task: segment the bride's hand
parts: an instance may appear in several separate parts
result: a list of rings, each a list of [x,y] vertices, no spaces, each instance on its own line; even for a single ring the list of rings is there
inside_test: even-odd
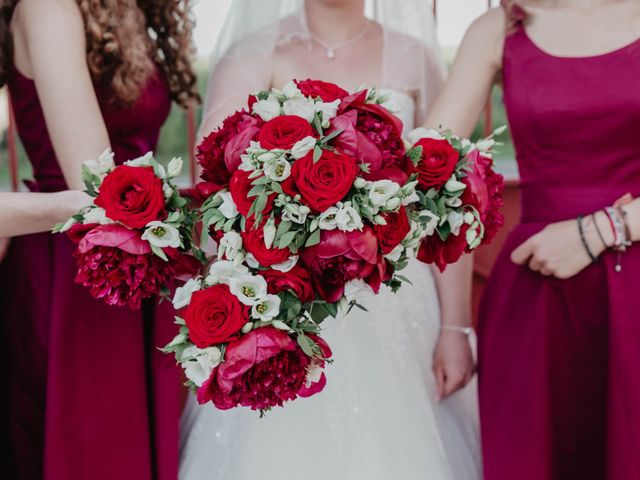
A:
[[[473,376],[475,367],[471,348],[468,337],[464,334],[460,332],[447,330],[441,330],[434,352],[433,365],[433,372],[435,376],[437,389],[437,401],[440,401],[462,388],[470,381]]]

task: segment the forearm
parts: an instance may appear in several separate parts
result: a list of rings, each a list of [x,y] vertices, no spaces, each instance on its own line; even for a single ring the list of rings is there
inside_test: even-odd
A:
[[[47,231],[51,229],[54,225],[67,219],[77,212],[84,203],[89,204],[88,199],[84,193],[75,191],[66,191],[53,193],[30,193],[0,192],[0,238]]]
[[[465,327],[471,326],[472,322],[471,305],[472,291],[473,255],[465,255],[456,263],[448,266],[443,274],[434,267],[433,270],[439,297],[441,312],[441,320],[443,324]]]

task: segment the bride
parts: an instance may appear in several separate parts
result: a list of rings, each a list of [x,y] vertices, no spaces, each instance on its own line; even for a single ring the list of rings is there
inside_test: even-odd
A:
[[[328,384],[322,393],[311,398],[298,400],[259,419],[257,413],[245,410],[219,411],[212,405],[198,406],[191,397],[182,419],[180,480],[315,479],[391,479],[478,480],[481,475],[475,383],[471,381],[473,362],[467,328],[470,324],[470,259],[465,259],[442,275],[414,259],[403,273],[412,281],[395,295],[388,291],[361,301],[369,311],[354,310],[347,318],[327,319],[324,336],[333,349],[335,364],[327,370]],[[444,67],[439,54],[430,7],[422,0],[375,0],[234,0],[214,55],[201,133],[209,133],[229,114],[245,105],[248,93],[282,86],[292,79],[312,78],[333,82],[354,92],[362,84],[379,86],[388,96],[386,105],[402,119],[406,133],[425,119],[426,113],[443,82]]]

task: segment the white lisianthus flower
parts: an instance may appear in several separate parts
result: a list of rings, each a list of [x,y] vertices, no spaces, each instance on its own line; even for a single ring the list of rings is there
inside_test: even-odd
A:
[[[281,114],[281,107],[279,102],[274,95],[270,95],[266,100],[260,100],[255,103],[252,108],[253,112],[259,116],[265,121],[271,120]]]
[[[305,119],[310,123],[312,122],[315,115],[315,105],[313,100],[303,97],[298,97],[300,98],[289,99],[284,102],[283,107],[283,112],[287,115],[295,115]]]
[[[100,178],[102,178],[110,171],[115,168],[114,155],[113,151],[109,148],[108,148],[96,159],[87,160],[84,164],[90,172]]]
[[[440,222],[440,217],[429,210],[424,210],[419,213],[421,219],[426,219],[426,222],[424,224],[424,231],[427,236],[432,236],[435,232]]]
[[[175,157],[168,163],[167,170],[167,178],[171,179],[177,177],[181,174],[183,166],[183,159]]]
[[[360,279],[355,279],[350,281],[345,284],[344,295],[347,301],[350,302],[354,301],[358,302],[369,297],[375,293],[372,289],[364,280]]]
[[[496,144],[495,140],[492,139],[494,138],[488,138],[478,141],[475,146],[482,153],[490,151]]]
[[[291,151],[291,155],[295,160],[302,158],[315,148],[317,141],[317,139],[311,136],[308,136],[295,143]]]
[[[427,138],[439,140],[445,139],[444,138],[441,133],[434,129],[428,129],[421,127],[413,130],[408,133],[407,137],[412,145],[416,143],[423,138]]]
[[[242,238],[238,232],[231,231],[224,234],[219,243],[218,253],[221,258],[223,257],[229,260],[234,260],[241,250],[243,245]]]
[[[459,212],[453,211],[448,214],[447,218],[452,234],[457,236],[460,232],[460,229],[464,223],[464,215]]]
[[[168,247],[177,248],[181,246],[182,244],[178,229],[165,223],[158,221],[152,221],[146,225],[146,229],[141,238],[149,242],[150,244],[160,248],[164,248]]]
[[[457,208],[461,206],[462,206],[462,199],[459,197],[451,197],[445,199],[445,204],[453,208]]]
[[[257,275],[256,276],[249,275],[241,277],[233,277],[229,279],[229,286],[231,293],[237,297],[241,303],[250,306],[257,305],[267,294],[267,283],[263,276]]]
[[[369,200],[374,207],[380,207],[384,206],[386,202],[397,194],[400,190],[400,185],[388,179],[374,181],[370,183]]]
[[[282,213],[282,220],[286,221],[290,221],[297,224],[304,224],[310,211],[309,207],[303,205],[299,205],[294,203],[290,203],[285,205]]]
[[[190,304],[192,294],[197,291],[201,289],[201,283],[199,279],[190,278],[183,286],[177,288],[174,295],[172,303],[175,309],[178,310],[185,307]]]
[[[281,301],[277,295],[269,294],[258,300],[260,301],[252,306],[252,315],[253,317],[262,321],[270,321],[278,315],[280,307]]]
[[[226,191],[218,194],[222,200],[222,204],[217,208],[223,216],[228,219],[232,219],[236,217],[239,212],[230,192]]]
[[[455,178],[455,175],[451,175],[453,176],[445,183],[445,190],[451,193],[461,192],[462,191],[466,189],[466,184],[463,183],[459,181]]]
[[[264,243],[267,248],[272,248],[276,233],[277,229],[273,217],[269,217],[264,226],[263,229],[264,234],[263,235]]]
[[[151,165],[151,161],[153,158],[153,152],[149,152],[144,155],[135,159],[128,161],[124,163],[125,165],[137,167],[145,166],[149,166]]]
[[[275,151],[267,151],[257,156],[257,160],[262,163],[269,163],[274,161],[278,159],[281,155],[278,150],[273,150]]]
[[[209,270],[209,274],[207,278],[207,283],[214,284],[219,283],[228,284],[229,279],[244,277],[249,275],[249,269],[244,265],[234,263],[236,262],[225,260],[214,262]]]
[[[253,254],[249,253],[246,253],[245,260],[247,264],[250,268],[257,269],[261,266]]]
[[[302,93],[294,81],[291,81],[286,84],[282,90],[282,94],[288,99],[296,98],[299,97],[303,97]]]
[[[335,220],[337,228],[342,231],[346,231],[350,232],[355,230],[359,230],[363,228],[363,223],[360,215],[357,210],[350,205],[345,205],[339,209],[335,217]]]
[[[402,199],[401,204],[404,206],[410,205],[410,204],[418,202],[420,199],[416,191],[413,191],[412,193]]]
[[[391,252],[384,256],[387,259],[392,262],[397,262],[400,258],[404,249],[403,245],[397,245]]]
[[[195,346],[188,346],[182,353],[182,366],[188,379],[192,381],[196,386],[200,387],[203,383],[209,379],[213,371],[222,361],[222,353],[220,349],[216,347],[209,347],[202,349]]]
[[[283,273],[286,273],[293,269],[296,265],[298,263],[299,257],[298,255],[291,255],[287,261],[277,264],[271,266],[272,269],[279,271]]]
[[[91,224],[93,223],[103,225],[114,223],[111,219],[107,218],[105,209],[98,207],[93,208],[89,208],[83,216],[83,224]]]
[[[336,116],[341,100],[338,99],[332,102],[324,102],[320,101],[315,104],[315,111],[318,113],[322,113],[322,117],[323,123],[328,122]]]
[[[265,164],[264,169],[264,174],[272,180],[277,182],[281,182],[287,179],[291,174],[291,164],[284,158],[279,159]]]
[[[387,201],[384,206],[385,210],[389,211],[393,211],[397,209],[401,204],[401,200],[397,197],[393,197],[388,200]]]
[[[339,207],[332,206],[320,214],[318,218],[319,222],[319,228],[322,230],[333,230],[337,228],[337,216],[339,212]]]

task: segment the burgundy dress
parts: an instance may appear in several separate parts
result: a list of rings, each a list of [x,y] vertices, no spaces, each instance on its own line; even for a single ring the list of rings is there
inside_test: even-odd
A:
[[[504,97],[521,173],[522,221],[512,232],[498,260],[481,307],[479,330],[480,404],[486,480],[640,480],[640,245],[634,245],[622,256],[622,272],[614,272],[615,252],[606,252],[601,259],[568,280],[548,278],[510,261],[510,252],[546,225],[601,209],[628,192],[640,196],[640,40],[610,53],[578,59],[553,56],[536,47],[521,25],[505,39],[503,71]]]
[[[72,253],[75,247],[65,236],[44,233],[13,239],[9,255],[0,267],[0,308],[8,353],[9,423],[12,451],[11,479],[80,480],[154,479],[173,480],[177,479],[180,378],[174,362],[157,351],[156,346],[165,344],[174,334],[172,311],[166,301],[159,309],[149,302],[139,311],[110,306],[91,297],[85,288],[74,283],[76,268]],[[155,148],[161,126],[167,117],[171,103],[167,82],[159,74],[149,81],[138,102],[131,108],[115,107],[107,94],[97,93],[117,162],[135,158]],[[66,189],[65,182],[50,140],[34,83],[14,69],[9,84],[19,133],[33,167],[35,181],[29,187],[34,191],[52,192]]]

